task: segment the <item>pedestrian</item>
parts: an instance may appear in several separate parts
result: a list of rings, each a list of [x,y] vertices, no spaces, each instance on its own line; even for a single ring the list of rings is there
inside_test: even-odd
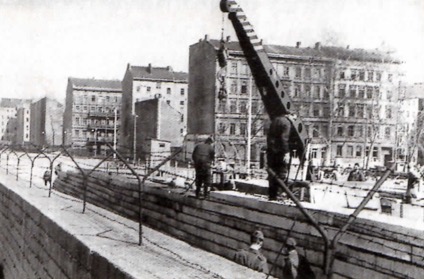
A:
[[[281,115],[274,118],[271,122],[267,135],[267,163],[269,168],[275,173],[277,177],[275,177],[269,174],[268,177],[269,183],[269,187],[268,191],[269,195],[269,200],[276,200],[278,195],[279,184],[276,178],[278,178],[284,181],[286,180],[288,174],[289,160],[289,143],[290,135],[292,124],[286,115]]]
[[[213,142],[212,138],[210,137],[203,142],[195,146],[192,156],[192,160],[193,159],[196,176],[195,185],[196,183],[196,197],[200,199],[200,193],[203,185],[204,198],[208,197],[208,190],[211,185],[212,177],[212,164],[214,160],[215,154],[214,147],[212,146]]]
[[[363,173],[359,168],[359,164],[357,163],[355,163],[354,166],[354,168],[349,174],[347,181],[365,181],[365,177]]]
[[[305,256],[299,254],[296,248],[297,244],[295,238],[289,237],[286,241],[286,246],[283,252],[284,259],[283,272],[283,279],[315,279],[315,274],[312,269],[309,262]]]
[[[262,254],[261,249],[263,245],[264,239],[264,235],[261,230],[257,230],[253,232],[250,238],[250,244],[249,248],[241,249],[236,252],[234,256],[234,261],[240,264],[250,268],[256,271],[262,272],[268,274],[268,266],[266,257]]]
[[[44,173],[43,175],[43,179],[46,187],[48,182],[49,183],[50,183],[51,186],[52,175],[51,172],[49,168],[47,168]]]

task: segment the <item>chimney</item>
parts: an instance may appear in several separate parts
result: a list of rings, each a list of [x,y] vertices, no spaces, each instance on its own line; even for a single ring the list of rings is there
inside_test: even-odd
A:
[[[150,62],[148,65],[148,72],[151,73],[152,73],[152,65]]]
[[[227,44],[229,41],[230,43],[231,36],[227,36],[226,39]]]
[[[297,42],[296,43],[296,48],[300,48],[301,44],[301,42],[299,41]]]
[[[209,41],[209,36],[207,33],[204,38],[204,41]]]
[[[350,49],[350,45],[347,45],[346,49],[349,50]]]
[[[317,50],[321,50],[321,43],[320,42],[316,42],[315,45],[315,49]]]
[[[169,72],[173,72],[173,68],[171,66],[167,66],[167,71]]]

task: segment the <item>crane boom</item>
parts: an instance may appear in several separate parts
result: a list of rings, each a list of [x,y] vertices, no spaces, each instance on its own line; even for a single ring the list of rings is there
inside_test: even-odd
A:
[[[261,42],[258,38],[253,28],[241,7],[233,0],[221,0],[220,5],[221,11],[229,14],[228,17],[231,21],[246,59],[250,68],[257,87],[258,88],[267,113],[271,119],[281,115],[289,115],[293,108],[293,104],[288,92],[284,91],[281,80],[273,66]],[[301,119],[290,117],[293,127],[293,132],[290,141],[291,150],[296,149],[300,159],[303,159],[309,139]]]

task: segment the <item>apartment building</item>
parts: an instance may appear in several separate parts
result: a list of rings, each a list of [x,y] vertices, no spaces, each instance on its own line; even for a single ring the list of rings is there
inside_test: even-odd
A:
[[[26,99],[6,98],[2,98],[0,104],[0,135],[1,141],[5,141],[9,143],[22,145],[28,143],[30,140],[30,106],[31,100]]]
[[[394,157],[399,87],[401,75],[400,62],[389,54],[376,51],[322,46],[319,42],[312,47],[302,47],[299,41],[295,46],[264,45],[265,49],[286,90],[292,98],[294,104],[292,113],[301,116],[311,140],[311,157],[321,165],[346,165],[357,163],[365,166],[382,165],[391,161]],[[260,96],[251,78],[251,73],[239,44],[228,40],[224,43],[227,50],[227,67],[220,68],[217,59],[217,52],[221,46],[220,41],[206,38],[190,46],[189,71],[189,100],[188,114],[195,117],[188,120],[188,134],[213,134],[216,139],[217,155],[235,163],[247,161],[247,108],[251,108],[250,118],[252,122],[250,139],[251,149],[250,161],[258,163],[265,147],[266,116],[263,112]],[[227,96],[222,99],[222,88],[226,89]]]
[[[69,78],[67,87],[66,100],[63,122],[63,144],[82,151],[88,151],[88,153],[95,156],[108,153],[109,148],[106,143],[111,145],[118,144],[117,139],[119,138],[122,90],[121,83],[119,80],[86,79],[77,78]]]
[[[56,100],[46,97],[32,103],[30,111],[30,128],[31,126],[30,139],[31,143],[38,146],[58,146],[62,144],[63,140],[62,138],[63,134],[63,121],[64,105]]]
[[[121,121],[122,128],[120,135],[120,147],[122,152],[128,154],[133,154],[134,139],[134,135],[133,131],[135,118],[138,117],[139,122],[145,115],[136,115],[135,104],[146,100],[159,99],[171,107],[180,114],[174,121],[178,127],[182,121],[182,127],[179,133],[178,137],[182,137],[186,134],[187,124],[187,94],[188,74],[183,72],[175,72],[170,66],[166,67],[153,67],[150,63],[147,67],[143,66],[133,66],[128,64],[122,83],[122,98]]]

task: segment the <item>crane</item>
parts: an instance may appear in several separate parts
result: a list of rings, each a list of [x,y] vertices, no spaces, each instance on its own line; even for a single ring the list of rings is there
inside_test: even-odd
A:
[[[221,0],[220,4],[221,12],[228,13],[228,17],[232,23],[239,41],[240,46],[243,51],[251,72],[264,104],[265,109],[271,120],[280,115],[293,115],[293,103],[288,93],[283,89],[283,85],[266,52],[262,44],[242,9],[235,0]],[[309,139],[305,127],[300,118],[296,117],[288,117],[292,124],[292,132],[290,138],[290,146],[291,154],[297,154],[302,164],[304,162]]]

